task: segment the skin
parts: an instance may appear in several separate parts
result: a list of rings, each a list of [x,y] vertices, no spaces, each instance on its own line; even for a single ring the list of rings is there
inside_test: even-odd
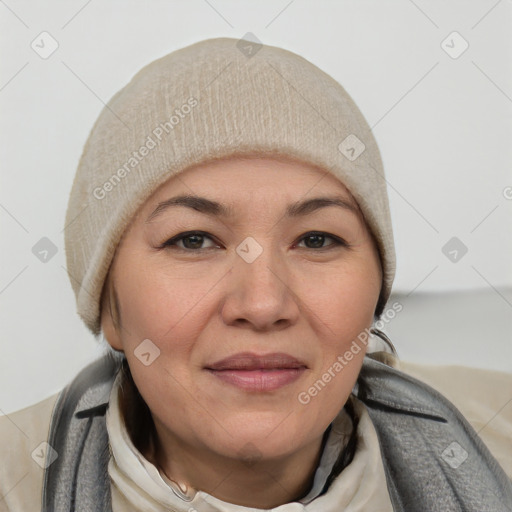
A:
[[[255,508],[271,508],[301,498],[309,490],[321,452],[323,434],[344,405],[357,379],[366,350],[362,350],[306,405],[296,398],[324,374],[365,328],[370,327],[379,296],[382,274],[377,250],[356,203],[342,183],[331,174],[310,165],[286,159],[237,157],[192,167],[167,181],[143,204],[122,237],[110,269],[102,309],[102,330],[112,348],[125,352],[135,384],[150,409],[157,433],[154,449],[143,454],[173,480],[207,492],[227,502]],[[260,354],[284,352],[304,361],[307,367],[297,380],[273,391],[259,392],[243,390],[219,379],[204,366],[245,350]],[[202,196],[233,208],[232,219],[205,214],[185,206],[170,206],[152,219],[147,220],[160,202],[182,194]],[[351,207],[327,206],[301,216],[287,217],[284,209],[291,203],[322,196],[341,197]],[[144,339],[152,340],[161,354],[147,367],[133,353]],[[251,264],[241,258],[235,249],[249,236],[255,239],[263,251]],[[181,233],[198,229],[209,235],[177,239],[165,248],[163,244]],[[325,238],[306,235],[311,231],[324,231]],[[334,236],[344,240],[349,246],[336,244]],[[114,289],[118,300],[110,298]]]

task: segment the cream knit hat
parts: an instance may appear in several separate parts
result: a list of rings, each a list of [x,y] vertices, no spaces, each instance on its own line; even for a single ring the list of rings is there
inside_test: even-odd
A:
[[[174,52],[147,65],[121,90],[111,99],[98,118],[85,145],[72,187],[65,222],[65,245],[68,273],[76,296],[78,313],[93,334],[100,335],[100,301],[103,285],[120,238],[137,210],[157,188],[175,174],[193,165],[234,154],[257,153],[270,156],[290,156],[323,168],[339,178],[355,198],[377,243],[383,269],[383,283],[376,315],[380,315],[389,296],[395,272],[395,254],[386,186],[379,150],[367,123],[351,98],[336,81],[304,58],[283,49],[244,40],[221,38],[202,41]]]

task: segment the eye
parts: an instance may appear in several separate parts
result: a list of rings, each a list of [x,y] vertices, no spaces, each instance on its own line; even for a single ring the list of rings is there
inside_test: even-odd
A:
[[[309,232],[302,237],[299,241],[306,241],[306,248],[311,249],[327,249],[339,246],[348,247],[350,246],[342,239],[333,235],[328,234],[323,232]],[[334,240],[332,241],[334,242],[325,246],[323,244],[326,239]]]
[[[198,251],[219,246],[216,244],[209,247],[201,247],[206,239],[213,241],[213,239],[205,233],[200,231],[190,231],[181,233],[163,243],[160,248],[174,247],[177,249],[187,251],[200,252]],[[177,245],[182,242],[183,246]]]
[[[220,246],[207,233],[200,231],[187,231],[179,234],[163,243],[159,248],[171,248],[188,252],[198,252]],[[348,248],[349,244],[339,237],[322,232],[310,232],[301,237],[300,242],[305,241],[305,249],[328,249],[342,246]],[[205,240],[209,240],[213,243],[208,247],[203,246]],[[328,238],[333,242],[326,246],[324,243]]]

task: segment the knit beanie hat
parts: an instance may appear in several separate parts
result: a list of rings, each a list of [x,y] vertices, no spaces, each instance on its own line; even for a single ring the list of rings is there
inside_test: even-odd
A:
[[[395,254],[385,178],[378,148],[370,128],[352,99],[334,79],[300,56],[283,49],[244,39],[219,38],[202,41],[171,53],[151,63],[138,72],[129,83],[112,98],[100,114],[86,142],[72,186],[65,221],[65,247],[68,273],[76,297],[78,313],[94,335],[100,335],[100,304],[102,289],[117,246],[125,229],[139,208],[157,188],[178,172],[213,159],[248,154],[291,157],[324,169],[338,178],[353,195],[377,244],[383,271],[383,282],[375,316],[382,313],[390,293],[395,271]]]

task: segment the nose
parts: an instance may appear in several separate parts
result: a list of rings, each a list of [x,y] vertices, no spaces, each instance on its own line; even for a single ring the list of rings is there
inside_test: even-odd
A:
[[[237,255],[233,266],[228,276],[229,283],[221,311],[222,316],[226,325],[243,327],[257,331],[264,331],[281,330],[294,324],[298,321],[300,310],[297,296],[293,288],[290,270],[283,259],[269,248],[265,248],[255,260],[249,263]]]

